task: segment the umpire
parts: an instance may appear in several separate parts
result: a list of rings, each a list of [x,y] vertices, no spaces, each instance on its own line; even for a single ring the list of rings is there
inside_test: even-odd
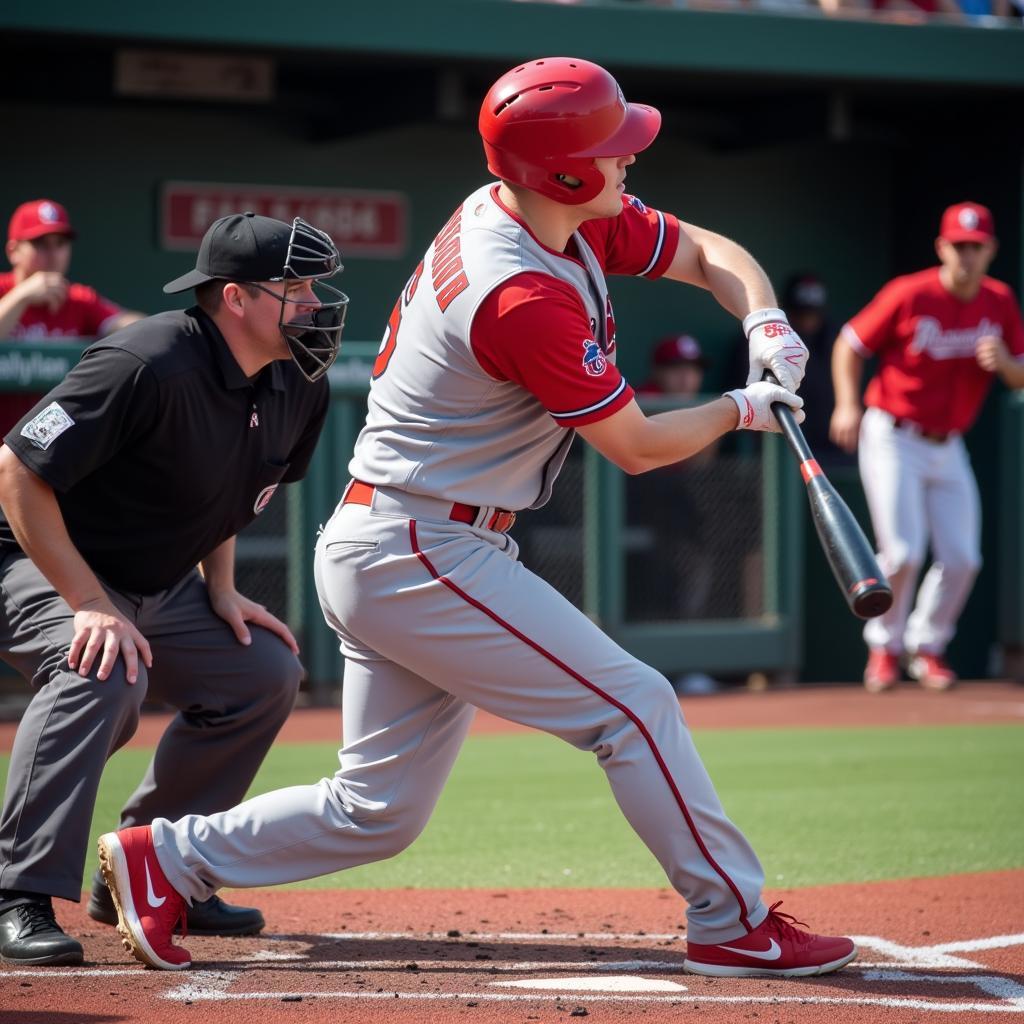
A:
[[[78,365],[7,434],[0,458],[0,655],[31,682],[36,691],[17,730],[0,820],[0,960],[17,964],[80,964],[83,947],[56,924],[51,897],[79,901],[95,798],[105,761],[133,735],[147,694],[179,709],[159,743],[145,778],[122,810],[121,827],[224,809],[240,802],[292,705],[302,673],[296,641],[286,625],[234,588],[235,535],[266,507],[278,485],[304,476],[328,410],[327,370],[337,354],[348,298],[323,282],[343,268],[331,237],[297,218],[292,224],[247,213],[218,219],[203,237],[195,270],[164,286],[169,294],[196,288],[196,306],[147,318],[89,347]],[[202,934],[252,934],[264,927],[260,910],[230,906],[215,898],[188,908],[188,930]],[[97,877],[87,911],[99,921],[117,923],[109,892]]]

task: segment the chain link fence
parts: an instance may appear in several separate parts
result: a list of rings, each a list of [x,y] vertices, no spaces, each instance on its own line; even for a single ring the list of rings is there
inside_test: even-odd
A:
[[[674,466],[624,478],[624,519],[620,538],[624,573],[623,618],[628,623],[712,619],[753,619],[764,615],[763,512],[763,476],[760,458],[755,454],[711,451]],[[521,513],[512,535],[520,546],[520,560],[579,608],[583,603],[584,577],[583,503],[584,445],[576,444],[570,452],[550,502],[542,508]]]
[[[760,461],[746,456],[702,453],[682,463],[626,479],[626,518],[623,540],[625,552],[625,620],[629,622],[675,620],[740,619],[760,617],[764,612],[762,475]]]
[[[578,608],[583,604],[584,555],[583,534],[583,444],[577,441],[572,447],[559,475],[551,500],[540,509],[521,511],[511,533],[520,547],[520,561],[530,570],[540,576]]]

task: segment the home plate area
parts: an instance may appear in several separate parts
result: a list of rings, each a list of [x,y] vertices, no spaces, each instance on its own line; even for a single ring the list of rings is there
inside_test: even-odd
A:
[[[580,1017],[602,1012],[647,1009],[732,1007],[817,1008],[816,1016],[840,1012],[842,1021],[854,1019],[850,1011],[864,1010],[864,1019],[878,1019],[880,1011],[913,1011],[915,1020],[928,1013],[965,1015],[1024,1014],[1024,983],[1010,973],[1024,946],[1024,934],[989,936],[927,946],[907,946],[879,936],[857,936],[861,959],[844,972],[817,979],[710,979],[681,973],[685,947],[678,933],[600,933],[474,932],[464,935],[367,932],[328,934],[299,941],[287,936],[265,937],[248,962],[222,963],[177,979],[162,998],[185,1003],[240,1001],[365,1001],[419,1004],[422,1016],[432,1016],[423,1003],[461,1003],[468,1007],[514,1003],[544,1007]],[[334,958],[343,949],[347,958]]]
[[[267,934],[245,939],[186,938],[195,965],[185,973],[148,971],[127,959],[113,930],[90,923],[79,905],[60,915],[65,927],[81,937],[87,954],[83,968],[14,970],[0,964],[0,1024],[105,1020],[163,1022],[216,1020],[220,1024],[274,1024],[278,1021],[404,1022],[497,1024],[590,1017],[604,1021],[701,1021],[707,1024],[865,1024],[938,1020],[989,1021],[1024,1012],[1024,931],[1020,931],[1024,871],[1003,872],[768,892],[768,898],[821,932],[855,935],[861,954],[855,962],[834,975],[802,979],[716,979],[684,974],[685,924],[681,898],[665,890],[451,890],[311,891],[272,889],[225,895],[262,908],[268,921]],[[73,999],[78,1016],[51,1015]]]

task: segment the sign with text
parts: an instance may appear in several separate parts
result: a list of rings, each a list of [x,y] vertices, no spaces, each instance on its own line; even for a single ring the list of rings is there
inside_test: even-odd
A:
[[[161,244],[164,249],[196,251],[209,224],[224,215],[249,211],[290,223],[297,216],[329,234],[338,246],[344,260],[349,257],[396,258],[404,254],[407,243],[407,202],[405,194],[401,192],[186,182],[166,182],[161,189]]]
[[[124,49],[117,52],[115,66],[115,90],[119,95],[245,102],[267,102],[274,98],[275,65],[271,59],[250,55],[159,51]]]

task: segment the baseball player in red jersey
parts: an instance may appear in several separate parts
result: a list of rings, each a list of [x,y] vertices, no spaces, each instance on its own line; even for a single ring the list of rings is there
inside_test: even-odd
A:
[[[510,70],[487,93],[479,120],[489,167],[499,180],[474,191],[455,211],[415,269],[392,312],[373,373],[368,414],[350,465],[352,479],[317,545],[315,572],[322,608],[346,655],[341,768],[333,778],[256,798],[227,813],[158,823],[100,837],[101,857],[121,909],[122,933],[142,961],[169,969],[189,966],[189,954],[170,940],[182,904],[226,885],[253,886],[301,879],[395,855],[425,826],[478,707],[553,734],[598,758],[623,812],[689,905],[686,970],[719,976],[820,974],[840,968],[857,954],[851,939],[811,934],[762,900],[763,871],[752,849],[721,807],[666,679],[615,644],[598,626],[520,563],[509,529],[518,510],[544,504],[575,432],[630,473],[675,463],[733,429],[775,430],[769,404],[778,400],[798,410],[806,349],[788,325],[758,264],[734,242],[648,207],[623,191],[628,169],[660,130],[658,111],[626,102],[610,73],[587,61],[549,57]],[[605,274],[670,278],[704,287],[745,323],[752,353],[749,385],[701,407],[644,416],[615,364],[616,330]],[[768,366],[787,387],[759,382]]]
[[[1008,286],[985,275],[997,249],[991,212],[979,203],[963,202],[945,210],[935,245],[941,265],[889,281],[872,301],[845,325],[832,350],[836,404],[829,430],[834,441],[849,452],[859,447],[859,466],[878,545],[880,564],[894,590],[891,611],[868,622],[863,632],[870,651],[863,682],[872,693],[890,689],[899,681],[901,660],[906,654],[908,673],[927,689],[946,690],[957,678],[943,656],[981,564],[979,495],[962,436],[973,423],[997,373],[1010,388],[1024,387],[1024,333],[1018,306]],[[860,386],[865,360],[876,355],[880,364],[864,395],[865,411],[860,404]],[[920,586],[911,612],[917,579],[930,543],[933,561]]]
[[[5,251],[12,268],[12,272],[0,274],[0,339],[12,338],[28,340],[70,338],[100,338],[142,318],[143,314],[123,309],[85,285],[69,282],[66,277],[71,257],[71,244],[76,235],[65,207],[51,200],[41,199],[22,203],[12,214]]]
[[[0,340],[33,341],[54,341],[104,337],[143,318],[143,314],[120,307],[88,286],[67,281],[75,232],[66,209],[54,200],[41,199],[21,203],[10,218],[5,252],[13,270],[0,274]],[[0,395],[0,438],[43,396],[37,392]]]

